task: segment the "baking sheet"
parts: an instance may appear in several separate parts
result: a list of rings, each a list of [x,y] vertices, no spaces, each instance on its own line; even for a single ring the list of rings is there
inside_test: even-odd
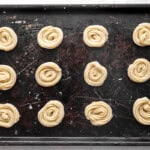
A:
[[[15,105],[21,114],[20,121],[10,129],[0,128],[0,144],[5,145],[79,145],[150,145],[150,127],[141,125],[137,123],[132,114],[132,105],[136,99],[145,96],[150,97],[150,81],[141,84],[137,84],[130,81],[127,76],[127,71],[128,65],[132,63],[136,58],[142,57],[150,60],[150,48],[146,47],[142,48],[135,45],[132,40],[132,32],[137,25],[142,22],[149,22],[150,18],[150,6],[146,5],[94,5],[88,6],[84,5],[72,6],[1,6],[0,11],[0,26],[8,26],[14,29],[18,36],[18,44],[14,51],[7,53],[0,50],[0,64],[6,64],[12,66],[16,71],[18,76],[16,84],[11,90],[5,91],[0,91],[0,100],[2,104],[8,102]],[[46,128],[40,125],[37,119],[37,114],[40,109],[48,101],[54,99],[60,100],[65,105],[65,117],[63,121],[59,126],[52,128]],[[106,125],[99,127],[94,127],[84,117],[84,107],[93,101],[103,100],[112,106],[113,114],[113,119]],[[62,69],[63,73],[62,79],[56,86],[49,88],[44,88],[39,86],[34,79],[34,74],[37,67],[41,64],[48,61],[52,61],[58,63]],[[64,39],[62,44],[54,50],[48,50],[40,48],[37,43],[37,34],[40,29],[47,25],[59,26],[64,31]],[[86,26],[94,24],[100,24],[106,27],[109,33],[109,39],[103,48],[88,48],[83,42],[82,37],[82,33]],[[108,77],[103,86],[99,87],[91,87],[86,84],[83,79],[83,72],[86,64],[91,61],[98,61],[108,69]]]

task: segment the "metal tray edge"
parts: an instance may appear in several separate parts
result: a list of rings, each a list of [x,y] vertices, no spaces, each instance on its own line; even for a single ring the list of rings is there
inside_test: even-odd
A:
[[[123,145],[134,146],[142,146],[142,145],[146,146],[150,146],[150,139],[146,138],[142,138],[136,137],[138,138],[134,138],[124,137],[126,138],[118,137],[110,137],[110,141],[107,136],[107,138],[103,137],[104,138],[94,137],[87,137],[89,138],[81,137],[43,137],[36,137],[38,138],[32,137],[2,137],[4,138],[0,138],[0,144],[1,146],[12,145],[41,145],[45,146],[48,145],[54,146],[52,145],[59,146],[63,146],[61,145],[68,146],[74,145],[79,146],[89,145],[94,146],[98,145],[101,146],[108,146],[112,145],[117,146]],[[141,140],[139,143],[139,139]]]
[[[131,8],[140,8],[138,9],[150,8],[150,4],[74,4],[76,5],[68,4],[63,5],[65,4],[55,4],[49,5],[51,4],[37,5],[38,4],[33,5],[29,5],[25,4],[27,5],[0,5],[0,9],[45,9],[43,10],[52,9],[64,9],[65,6],[65,9],[77,9],[75,8],[82,9],[90,9],[88,8],[93,9],[110,9],[111,7],[111,9],[115,8],[113,9],[122,8],[120,9],[126,8],[130,9]]]

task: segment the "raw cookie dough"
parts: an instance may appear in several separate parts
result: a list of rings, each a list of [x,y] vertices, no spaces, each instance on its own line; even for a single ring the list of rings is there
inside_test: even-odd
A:
[[[107,29],[103,26],[99,25],[91,25],[87,27],[86,27],[83,33],[83,40],[86,45],[90,47],[102,47],[108,39],[108,33]]]
[[[5,104],[0,104],[0,127],[10,128],[11,127],[19,121],[20,115],[17,109],[14,105],[7,103]]]
[[[64,107],[62,103],[56,100],[52,100],[47,103],[45,105],[38,113],[38,119],[41,124],[42,125],[46,127],[52,127],[56,126],[61,123],[64,117]]]
[[[41,46],[43,48],[49,49],[53,49],[57,47],[62,43],[63,37],[63,33],[61,29],[57,27],[49,26],[45,26],[47,27],[44,27],[40,30],[38,34],[37,39],[39,46]]]
[[[98,63],[100,62],[94,61],[92,62],[91,62],[87,64],[85,69],[84,72],[84,79],[87,84],[91,86],[99,86],[103,85],[103,84],[107,77],[107,71],[105,67],[104,67],[100,64]]]
[[[37,82],[40,86],[46,87],[50,87],[56,85],[60,80],[62,76],[62,72],[61,69],[56,63],[52,62],[48,62],[41,64],[37,69],[35,74],[35,78]]]
[[[17,43],[18,39],[17,41],[17,36],[13,29],[12,29],[8,27],[1,27],[0,30],[0,50],[6,51],[10,51],[14,49],[16,47]]]
[[[134,29],[133,36],[133,40],[135,44],[142,47],[146,46],[150,46],[150,23],[141,23]]]
[[[135,102],[133,106],[133,114],[136,120],[140,123],[144,125],[150,125],[150,99],[149,99],[146,97],[141,97],[143,98],[138,98]]]
[[[110,106],[106,103],[102,101],[96,101],[98,102],[93,102],[85,107],[85,111],[84,111],[86,119],[90,121],[92,125],[97,126],[105,125],[106,124],[111,120],[113,115],[112,114],[112,110]]]
[[[147,59],[143,58],[138,58],[140,59],[136,59],[130,66],[129,64],[128,71],[128,76],[130,79],[131,80],[134,82],[141,83],[146,81],[150,79],[150,63]]]
[[[11,67],[7,65],[0,65],[0,90],[6,90],[10,89],[14,86],[16,82],[16,77],[17,79],[16,74],[15,70]]]

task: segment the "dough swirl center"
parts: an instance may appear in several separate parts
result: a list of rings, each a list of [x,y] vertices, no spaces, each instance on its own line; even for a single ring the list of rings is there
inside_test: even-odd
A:
[[[96,61],[94,61],[89,63],[88,63],[84,71],[84,79],[87,84],[93,86],[101,86],[103,84],[107,77],[107,72],[106,68],[101,65]]]
[[[53,49],[57,47],[62,43],[63,37],[63,33],[61,29],[57,27],[49,26],[47,26],[43,28],[39,31],[37,39],[38,40],[38,44],[42,47],[48,49]]]
[[[62,120],[64,116],[64,106],[60,102],[56,100],[51,100],[53,101],[50,101],[46,104],[45,105],[38,113],[38,119],[41,124],[46,127],[53,127],[59,124]]]
[[[86,105],[85,111],[85,115],[88,120],[90,120],[91,124],[97,126],[103,125],[108,123],[112,118],[112,110],[110,106],[106,103],[102,101],[97,101],[99,102],[93,102],[87,106]]]
[[[5,104],[0,104],[0,126],[2,127],[9,128],[13,126],[13,125],[19,121],[20,115],[17,109],[14,105],[7,103]]]
[[[128,76],[132,81],[141,83],[146,81],[150,79],[150,63],[147,59],[141,58],[137,59],[132,63],[134,64],[131,64],[128,68]]]
[[[16,81],[16,74],[13,68],[9,66],[5,65],[0,65],[0,90],[7,90],[13,87]]]
[[[136,100],[133,106],[133,114],[136,120],[140,123],[144,125],[150,125],[150,100],[146,97],[142,97],[144,98],[140,98]]]
[[[17,44],[17,35],[16,34],[11,28],[7,27],[1,27],[0,30],[0,49],[5,51],[9,51],[15,48]]]
[[[133,33],[133,39],[134,43],[138,45],[139,46],[143,47],[146,46],[150,46],[150,23],[142,23],[138,25],[135,29]]]
[[[51,62],[47,62],[39,66],[37,70],[36,71],[35,77],[38,84],[44,87],[50,87],[56,85],[58,83],[62,76],[61,68],[55,63]]]
[[[92,26],[88,26],[84,31],[83,36],[83,40],[86,45],[90,47],[102,47],[108,39],[108,32],[106,28],[100,25],[90,25]]]

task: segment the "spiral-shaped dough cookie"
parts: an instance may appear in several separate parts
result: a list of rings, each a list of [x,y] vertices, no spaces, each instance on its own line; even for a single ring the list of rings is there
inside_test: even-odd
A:
[[[107,77],[107,71],[105,67],[104,67],[100,64],[98,63],[100,62],[94,61],[92,62],[91,62],[87,64],[85,69],[84,72],[84,79],[87,84],[91,86],[99,86],[103,85],[103,84]]]
[[[56,63],[52,62],[48,62],[41,64],[37,69],[35,74],[35,78],[37,82],[40,86],[46,87],[50,87],[56,85],[60,80],[62,76],[62,72],[61,69]]]
[[[17,36],[13,29],[12,29],[8,27],[1,27],[0,30],[0,50],[6,51],[10,51],[14,49],[16,47],[17,43]]]
[[[92,25],[87,27],[86,27],[83,33],[83,40],[86,45],[90,47],[102,47],[108,39],[108,32],[106,28],[100,25]]]
[[[39,32],[37,38],[38,44],[43,48],[49,49],[53,49],[57,47],[62,43],[63,37],[63,33],[61,29],[57,27],[49,26],[45,26],[47,27],[43,27]]]
[[[56,126],[61,123],[64,117],[64,107],[62,103],[56,100],[52,100],[47,103],[45,105],[38,113],[38,119],[41,124],[42,125],[46,127],[52,127]]]
[[[16,74],[16,73],[13,68],[7,65],[0,65],[0,90],[6,90],[10,89],[14,86],[16,82],[16,77],[17,79]]]
[[[0,127],[10,128],[11,127],[19,121],[20,115],[17,109],[14,105],[7,103],[5,104],[0,104]]]
[[[134,30],[133,35],[133,40],[135,44],[142,47],[146,46],[150,46],[150,23],[143,23],[139,24]]]
[[[150,125],[150,99],[149,99],[146,97],[141,97],[143,98],[138,98],[135,102],[133,106],[133,114],[136,120],[140,123],[144,125]]]
[[[97,126],[99,126],[107,124],[112,118],[112,110],[110,106],[106,103],[102,101],[96,101],[98,102],[93,102],[85,107],[85,111],[84,111],[86,119],[90,121],[92,125]]]
[[[147,59],[141,58],[137,59],[132,63],[134,64],[129,65],[128,70],[128,76],[130,79],[131,80],[134,82],[141,83],[146,81],[150,79],[150,63]]]

